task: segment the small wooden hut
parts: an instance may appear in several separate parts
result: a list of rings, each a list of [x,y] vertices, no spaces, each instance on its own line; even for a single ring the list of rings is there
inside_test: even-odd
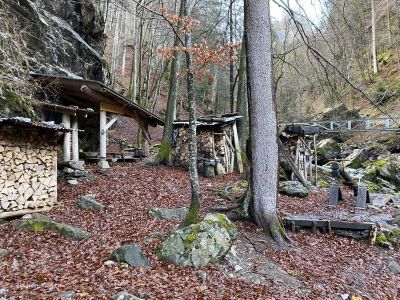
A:
[[[40,122],[34,122],[26,118],[0,118],[0,218],[3,218],[48,210],[57,204],[57,158],[61,140],[65,132],[70,132],[70,130],[58,125],[52,123]]]
[[[197,123],[198,155],[198,163],[199,171],[204,175],[208,177],[233,172],[236,166],[239,171],[243,171],[240,146],[237,129],[237,121],[242,117],[237,114],[227,114],[218,116],[207,116],[198,118]],[[188,133],[189,121],[185,120],[178,120],[174,122],[172,160],[174,165],[179,166],[188,167],[189,153]]]

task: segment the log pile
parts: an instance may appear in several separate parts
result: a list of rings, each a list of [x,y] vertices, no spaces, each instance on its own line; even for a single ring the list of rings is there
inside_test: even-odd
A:
[[[4,128],[0,128],[0,218],[16,215],[29,212],[30,210],[35,211],[46,210],[57,204],[57,156],[58,148],[54,134],[43,134],[43,131],[27,130],[22,130],[9,127]]]
[[[234,168],[235,154],[233,139],[232,127],[230,125],[226,126],[214,128],[212,127],[201,127],[197,129],[198,149],[198,162],[199,170],[201,173],[204,160],[215,160],[220,163],[224,172],[228,173],[233,172]],[[173,149],[172,156],[173,164],[177,166],[188,167],[189,157],[188,128],[179,128],[179,136],[176,145]],[[221,171],[216,171],[216,173],[221,173]]]

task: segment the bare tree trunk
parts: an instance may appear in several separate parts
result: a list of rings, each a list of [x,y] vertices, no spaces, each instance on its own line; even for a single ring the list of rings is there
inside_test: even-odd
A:
[[[137,90],[136,92],[137,86],[137,54],[136,33],[136,22],[137,4],[136,4],[134,9],[134,13],[132,15],[132,28],[131,37],[133,42],[132,43],[132,64],[131,75],[129,91],[129,95],[128,97],[135,102],[137,102],[136,96]]]
[[[399,33],[400,33],[400,0],[396,0],[396,7],[397,17],[397,21]]]
[[[213,65],[213,80],[211,86],[211,92],[210,101],[213,105],[214,103],[214,113],[217,114],[218,114],[219,110],[218,109],[217,95],[218,79],[219,76],[218,71],[218,67],[215,63],[215,65]]]
[[[179,67],[179,51],[175,50],[173,52],[173,58],[171,62],[170,76],[169,81],[169,88],[166,113],[165,120],[162,142],[160,150],[158,160],[169,163],[171,159],[172,134],[173,128],[173,123],[176,117],[176,102],[178,83],[178,79],[177,74]],[[179,11],[179,16],[180,20],[182,19],[184,12],[184,0],[181,0]],[[174,42],[174,48],[178,47],[180,42],[179,36],[177,35]],[[181,22],[179,20],[176,32],[179,32],[181,26]]]
[[[253,215],[258,226],[262,227],[266,233],[270,234],[279,244],[283,244],[285,235],[277,216],[278,169],[279,165],[278,158],[277,127],[276,107],[273,95],[272,52],[270,9],[269,0],[245,0],[245,20],[247,59],[248,90],[250,115],[251,149],[251,182]]]
[[[237,110],[243,118],[238,121],[238,129],[239,139],[241,142],[242,153],[246,153],[246,143],[249,135],[248,128],[248,104],[246,92],[246,47],[245,43],[246,38],[244,32],[242,40],[242,47],[240,55],[239,70],[238,84],[237,103]]]
[[[120,29],[121,21],[122,9],[118,8],[116,8],[116,15],[117,13],[113,41],[112,51],[112,55],[111,62],[112,60],[111,79],[111,83],[112,87],[114,87],[116,82],[116,76],[118,63],[120,42]]]
[[[229,87],[230,85],[230,112],[234,112],[235,111],[234,90],[234,65],[232,60],[230,60]],[[233,5],[235,0],[231,0],[229,10],[229,21],[230,39],[230,43],[232,46],[233,42]],[[232,57],[234,53],[233,54],[233,49],[231,48],[229,53],[230,57]]]
[[[185,54],[186,58],[187,76],[187,88],[189,107],[189,164],[190,178],[192,194],[191,201],[188,213],[183,221],[182,226],[188,226],[197,222],[200,209],[200,200],[201,196],[197,165],[197,132],[196,123],[197,119],[196,114],[196,102],[194,96],[194,76],[192,72],[192,53],[186,50]],[[192,41],[191,32],[185,32],[185,48],[187,49],[192,47]],[[187,0],[181,0],[184,4],[184,16],[189,18],[189,11],[187,3]]]
[[[375,0],[371,0],[371,5],[372,23],[371,22],[372,30],[372,47],[373,67],[373,73],[376,74],[377,74],[379,70],[378,69],[377,49],[376,30],[376,13]]]

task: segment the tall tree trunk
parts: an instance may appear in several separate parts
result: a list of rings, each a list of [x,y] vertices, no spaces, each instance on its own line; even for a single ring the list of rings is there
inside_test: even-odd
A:
[[[396,4],[397,20],[398,30],[400,34],[400,0],[396,0]]]
[[[172,134],[173,128],[173,123],[176,117],[176,103],[178,83],[178,79],[177,74],[179,67],[179,51],[175,50],[173,52],[173,58],[171,62],[170,76],[169,81],[169,87],[167,105],[163,135],[161,147],[159,153],[158,160],[169,163],[171,159]],[[181,0],[179,11],[179,20],[176,32],[179,33],[181,25],[181,19],[183,18],[184,10],[185,5],[184,0]],[[174,48],[178,47],[180,43],[179,35],[175,35]]]
[[[197,132],[196,123],[197,119],[196,114],[196,102],[194,96],[194,76],[192,72],[192,53],[185,50],[187,73],[187,91],[189,106],[189,165],[191,188],[192,192],[191,201],[188,213],[183,221],[182,226],[188,226],[197,222],[200,209],[200,200],[201,196],[197,165]],[[192,41],[191,32],[185,32],[185,48],[188,49],[192,47]],[[189,9],[187,3],[188,0],[181,0],[184,4],[184,16],[189,18]]]
[[[113,40],[112,52],[112,56],[111,60],[112,62],[111,77],[111,83],[112,87],[115,87],[116,81],[117,69],[118,65],[120,41],[120,33],[121,21],[122,9],[118,8],[116,8],[116,21]]]
[[[217,114],[219,113],[218,109],[217,96],[218,78],[219,76],[218,71],[218,67],[216,64],[212,66],[213,80],[211,84],[210,100],[211,104],[214,104],[214,113]]]
[[[238,82],[237,105],[237,110],[243,118],[238,121],[238,129],[239,139],[241,142],[242,153],[246,153],[246,145],[249,133],[248,124],[248,104],[246,92],[246,39],[244,31],[242,41],[242,47],[240,55],[239,70]]]
[[[230,70],[229,76],[230,96],[230,112],[235,112],[234,90],[234,66],[233,61],[234,60],[230,59],[230,66],[229,64]],[[235,0],[231,0],[229,10],[229,23],[230,37],[229,37],[231,46],[233,43],[233,5]],[[233,48],[231,48],[229,52],[230,58],[232,58],[233,54]]]
[[[270,11],[269,0],[245,0],[245,20],[247,59],[248,94],[249,98],[251,142],[251,182],[253,215],[257,224],[275,239],[280,244],[284,242],[284,233],[277,216],[278,160],[277,126],[276,107],[273,95],[272,50]]]
[[[128,97],[135,102],[137,102],[136,96],[137,90],[137,50],[136,29],[136,16],[137,12],[138,4],[135,4],[134,13],[133,11],[132,18],[132,28],[131,37],[133,42],[132,43],[132,65],[130,83]]]
[[[373,67],[373,73],[376,74],[378,73],[378,68],[377,49],[376,30],[376,13],[375,0],[371,0],[371,10],[372,20],[371,24],[372,30],[372,42],[371,40],[372,45],[372,49]]]

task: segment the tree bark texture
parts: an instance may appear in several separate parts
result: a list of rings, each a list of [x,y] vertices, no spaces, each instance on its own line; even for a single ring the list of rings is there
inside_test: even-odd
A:
[[[283,243],[284,232],[278,220],[277,215],[278,169],[279,165],[278,156],[277,129],[276,107],[273,95],[272,50],[270,13],[269,0],[245,0],[245,21],[247,56],[248,95],[249,99],[250,126],[252,162],[251,167],[251,182],[253,209],[253,215],[257,224],[275,239],[279,244]]]
[[[173,58],[171,62],[170,76],[169,81],[169,87],[167,105],[163,135],[161,149],[158,160],[170,163],[172,139],[173,123],[176,117],[176,103],[178,83],[178,78],[177,74],[179,67],[179,51],[175,50],[173,52]],[[184,13],[184,0],[181,0],[179,12],[179,17],[181,21]],[[179,36],[175,36],[174,44],[174,48],[178,47],[180,41]],[[177,27],[177,31],[178,33],[182,24],[180,20]]]
[[[192,195],[189,210],[183,222],[182,226],[188,226],[197,222],[200,209],[200,200],[201,196],[200,189],[197,166],[197,132],[196,123],[197,119],[196,114],[196,103],[194,95],[194,75],[192,72],[192,56],[191,52],[187,51],[185,52],[187,72],[187,90],[189,106],[189,167]],[[185,35],[185,48],[188,49],[192,47],[192,41],[191,32],[187,32]],[[187,0],[182,0],[184,3],[184,16],[189,18],[189,9],[187,4]]]
[[[249,133],[248,120],[248,104],[246,92],[246,47],[245,43],[246,38],[244,32],[242,42],[242,47],[240,55],[239,70],[238,82],[237,105],[237,110],[243,118],[238,121],[238,129],[239,139],[241,143],[242,153],[246,153],[246,145]]]
[[[376,30],[376,9],[375,0],[371,0],[371,8],[372,20],[371,24],[372,30],[372,48],[373,68],[373,73],[376,74],[378,73],[378,66],[377,49]]]

